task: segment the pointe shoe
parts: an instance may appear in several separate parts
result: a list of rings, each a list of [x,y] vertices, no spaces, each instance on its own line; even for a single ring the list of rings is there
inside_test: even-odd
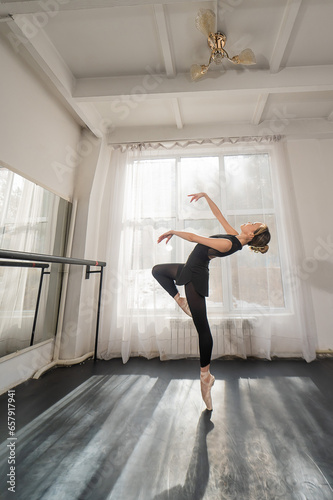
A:
[[[212,406],[211,389],[214,384],[215,380],[215,377],[208,372],[207,372],[204,373],[200,375],[201,390],[202,398],[206,405],[207,410],[213,410]],[[208,373],[209,377],[208,378],[207,374]]]
[[[188,316],[192,317],[192,315],[189,308],[187,301],[187,299],[179,296],[177,297],[178,296],[174,297],[175,300],[179,306]]]

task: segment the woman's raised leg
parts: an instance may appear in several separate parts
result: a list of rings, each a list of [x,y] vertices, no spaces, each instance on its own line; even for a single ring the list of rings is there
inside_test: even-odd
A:
[[[152,273],[155,278],[160,284],[174,299],[181,308],[187,315],[191,316],[191,314],[187,302],[186,298],[180,296],[179,292],[175,284],[178,272],[181,270],[179,269],[185,265],[183,264],[160,264],[153,267]]]
[[[158,264],[153,267],[152,272],[153,276],[159,283],[173,298],[179,293],[177,288],[175,284],[175,280],[176,280],[179,267],[184,264]]]

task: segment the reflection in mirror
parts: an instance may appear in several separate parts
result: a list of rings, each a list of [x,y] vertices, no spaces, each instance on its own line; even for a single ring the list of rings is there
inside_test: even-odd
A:
[[[11,171],[0,166],[0,248],[4,250],[11,250],[60,256],[64,255],[68,222],[71,206],[69,202]],[[0,356],[7,355],[30,346],[31,342],[36,304],[42,269],[37,267],[16,267],[4,265],[6,259],[0,259]],[[52,338],[55,334],[59,303],[62,274],[62,264],[50,264],[43,278],[42,291],[40,301],[38,317],[33,338],[33,345]]]

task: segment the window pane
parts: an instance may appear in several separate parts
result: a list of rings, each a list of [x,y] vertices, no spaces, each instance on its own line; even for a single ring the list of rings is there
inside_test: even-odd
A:
[[[203,236],[207,237],[225,232],[214,216],[211,220],[202,219],[194,220],[184,220],[184,230],[190,232]],[[193,249],[195,244],[184,240],[184,255],[185,261],[189,254]]]
[[[175,188],[175,159],[157,159],[155,160],[147,160],[134,162],[132,179],[127,190],[126,203],[126,214],[133,220],[148,218],[166,218],[175,217],[175,201],[176,197]]]
[[[247,155],[227,156],[224,158],[226,182],[227,205],[229,210],[255,209],[272,208],[273,204],[272,188],[271,184],[269,158],[267,154],[260,154],[256,155]]]
[[[263,220],[269,227],[271,235],[271,241],[269,244],[269,251],[265,254],[253,253],[246,244],[242,250],[230,258],[232,282],[232,300],[234,308],[272,307],[281,308],[285,306],[279,255],[277,241],[276,223],[274,215],[269,216],[265,215],[264,221],[261,214],[246,216],[246,221],[254,222]],[[244,221],[244,216],[230,217],[230,221],[237,229]]]
[[[173,263],[177,262],[177,247],[175,240],[171,240],[167,245],[164,241],[157,245],[157,240],[159,236],[170,229],[176,229],[176,224],[175,219],[156,220],[150,219],[143,220],[137,228],[133,229],[131,223],[123,232],[123,244],[126,245],[131,241],[131,268],[128,275],[127,285],[128,304],[133,304],[134,309],[140,309],[145,310],[157,308],[164,310],[174,310],[176,303],[170,299],[170,297],[157,283],[153,278],[151,273],[152,267],[156,264],[169,263]],[[133,296],[133,290],[140,289],[140,294]]]
[[[12,175],[7,169],[0,167],[0,220],[4,219],[3,218],[4,213],[5,209],[5,203],[7,191],[8,182],[10,173]]]
[[[210,197],[214,199],[216,203],[220,202],[219,164],[219,157],[201,157],[197,158],[181,158],[179,165],[179,218],[184,219],[213,219],[214,217],[211,211],[203,199],[190,205],[188,195],[193,193],[204,192],[209,193]]]
[[[126,242],[126,235],[124,238],[124,243],[128,248],[128,242],[131,241],[131,253],[132,263],[131,268],[136,270],[147,269],[151,269],[156,263],[156,253],[158,249],[159,262],[162,263],[176,262],[176,250],[175,239],[173,239],[167,244],[161,242],[157,247],[157,240],[160,235],[171,229],[175,229],[175,220],[171,218],[167,220],[154,221],[150,219],[143,220],[139,227],[135,228],[134,232],[131,224],[126,231],[130,234]]]

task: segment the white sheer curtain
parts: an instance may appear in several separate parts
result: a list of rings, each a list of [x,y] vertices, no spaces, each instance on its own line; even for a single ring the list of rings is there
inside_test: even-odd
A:
[[[224,145],[211,143],[207,145],[169,144],[163,148],[141,146],[133,148],[119,148],[113,152],[108,181],[105,192],[110,201],[109,239],[99,353],[100,358],[122,357],[124,363],[132,356],[141,355],[149,358],[158,356],[162,359],[173,359],[198,356],[197,334],[191,321],[152,277],[151,268],[157,263],[184,262],[194,245],[174,237],[168,245],[156,245],[158,235],[171,228],[183,229],[207,236],[224,232],[203,201],[190,206],[186,194],[205,190],[220,207],[232,225],[238,228],[242,222],[261,220],[269,225],[272,235],[269,253],[262,255],[254,254],[246,247],[230,258],[213,260],[210,265],[210,296],[207,302],[209,319],[214,340],[213,358],[227,355],[244,357],[255,356],[269,359],[274,355],[283,357],[302,356],[309,362],[315,357],[315,331],[310,296],[306,282],[298,279],[295,270],[303,250],[298,246],[301,236],[297,232],[296,212],[293,205],[292,187],[281,143],[275,143],[279,138],[263,141],[250,141],[248,137],[246,141],[223,141]]]
[[[1,249],[38,253],[52,253],[53,249],[57,217],[57,209],[60,198],[46,191],[41,187],[4,168],[0,168],[0,220],[1,224],[0,245]],[[40,275],[41,270],[35,269],[8,267],[0,267],[0,356],[5,355],[29,346]],[[45,312],[45,303],[47,295],[48,281],[44,279],[44,284],[40,309],[39,324],[43,324],[43,316]]]
[[[168,204],[171,193],[167,192],[159,201],[156,197],[153,183],[150,187],[150,197],[146,199],[147,185],[143,191],[142,178],[134,165],[127,152],[113,151],[110,168],[105,192],[110,201],[107,252],[107,264],[105,272],[105,282],[99,346],[99,356],[105,359],[122,356],[124,363],[133,355],[142,355],[148,357],[163,356],[163,335],[169,339],[170,319],[155,308],[157,297],[154,293],[155,285],[150,271],[157,258],[157,231],[154,225],[155,213],[161,213],[163,203]],[[163,184],[163,176],[169,176],[169,171],[157,167]],[[142,215],[151,213],[151,218],[141,227]]]

